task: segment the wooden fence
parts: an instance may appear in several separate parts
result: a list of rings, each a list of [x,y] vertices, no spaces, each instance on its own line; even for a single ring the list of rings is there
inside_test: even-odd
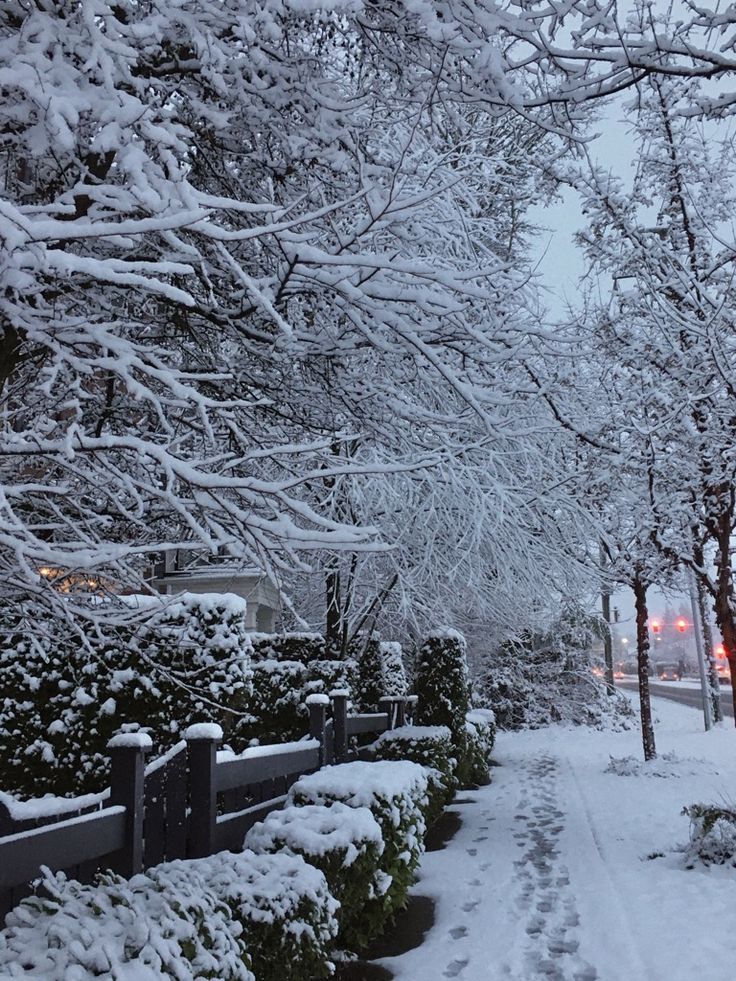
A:
[[[168,859],[203,857],[222,850],[240,851],[246,831],[270,811],[282,806],[289,788],[298,777],[332,763],[344,762],[366,755],[359,743],[404,723],[415,698],[382,698],[380,713],[349,715],[347,694],[334,692],[330,697],[312,696],[308,699],[309,736],[301,741],[249,749],[238,755],[217,751],[221,735],[216,726],[192,726],[184,740],[147,767],[144,761],[150,740],[115,737],[108,746],[111,762],[111,784],[109,792],[62,803],[63,810],[19,817],[0,802],[0,925],[5,913],[30,893],[43,865],[87,882],[101,869],[110,869],[128,877]]]

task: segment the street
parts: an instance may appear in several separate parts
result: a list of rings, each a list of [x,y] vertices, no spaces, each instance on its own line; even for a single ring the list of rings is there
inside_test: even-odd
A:
[[[657,682],[650,679],[649,685],[651,694],[698,708],[702,708],[702,696],[699,688],[682,687],[677,683]],[[734,713],[730,687],[722,686],[721,691],[721,703],[724,714],[733,717]],[[632,678],[616,680],[616,686],[624,690],[638,691],[638,682]]]

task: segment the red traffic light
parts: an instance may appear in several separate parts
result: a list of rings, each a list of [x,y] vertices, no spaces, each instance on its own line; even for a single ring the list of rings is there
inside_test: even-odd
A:
[[[676,622],[676,627],[679,632],[684,633],[687,629],[688,625],[687,621],[683,618],[679,618]]]
[[[651,620],[651,630],[653,634],[659,634],[661,629],[661,625],[658,620]]]

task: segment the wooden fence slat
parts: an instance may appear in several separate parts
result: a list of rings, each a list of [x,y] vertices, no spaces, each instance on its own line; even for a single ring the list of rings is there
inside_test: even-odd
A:
[[[166,834],[165,857],[167,861],[186,857],[187,821],[186,807],[187,803],[186,793],[187,787],[187,764],[186,745],[169,762],[166,769],[165,793],[166,797]]]
[[[242,850],[244,837],[247,832],[254,824],[263,819],[272,811],[282,807],[285,801],[285,796],[280,796],[254,805],[241,811],[218,817],[215,832],[215,844],[216,850],[223,850],[238,851]]]
[[[145,799],[145,812],[143,829],[144,839],[144,867],[151,867],[163,861],[166,853],[165,796],[165,786],[168,766],[163,766],[146,775],[144,795]]]
[[[54,870],[60,870],[85,861],[105,856],[122,848],[125,842],[126,810],[123,806],[114,806],[84,816],[73,818],[42,828],[22,832],[0,839],[0,889],[23,884],[37,877],[41,866],[45,865]]]
[[[370,733],[378,733],[386,731],[389,727],[389,719],[386,713],[374,713],[358,716],[348,716],[346,727],[348,736]]]
[[[319,767],[319,745],[310,745],[303,749],[223,761],[217,765],[215,773],[215,783],[217,791],[223,791],[268,779],[285,776],[295,772],[302,772]]]

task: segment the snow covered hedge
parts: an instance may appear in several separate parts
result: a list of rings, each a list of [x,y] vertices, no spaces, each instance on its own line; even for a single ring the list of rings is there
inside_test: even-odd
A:
[[[404,726],[382,733],[372,747],[377,760],[410,760],[429,769],[429,808],[426,817],[429,826],[441,815],[443,809],[450,801],[457,787],[456,771],[457,765],[450,730],[445,726]]]
[[[713,864],[725,864],[736,865],[736,809],[718,805],[697,803],[683,809],[683,813],[690,817],[690,843],[685,863],[691,868],[698,862],[708,865]]]
[[[253,653],[254,661],[274,660],[279,661],[298,661],[306,664],[316,660],[322,660],[326,659],[325,640],[322,635],[314,633],[301,633],[294,632],[275,634],[252,634]]]
[[[28,898],[6,916],[6,928],[0,934],[0,975],[4,978],[30,978],[48,981],[92,981],[101,977],[153,981],[164,978],[186,981],[217,977],[226,981],[255,981],[249,963],[242,926],[193,863],[171,863],[127,881],[117,876],[102,875],[94,885],[83,885],[60,874],[46,877],[44,884],[51,898]]]
[[[6,791],[35,797],[50,792],[60,795],[100,790],[108,783],[107,741],[124,724],[138,724],[150,731],[157,755],[172,746],[192,720],[206,717],[221,724],[227,736],[244,713],[251,695],[250,640],[245,628],[245,601],[231,594],[180,594],[175,597],[127,597],[126,610],[119,623],[89,636],[84,644],[63,620],[36,631],[36,639],[29,639],[20,622],[0,649],[0,785]]]
[[[33,978],[48,981],[91,981],[100,977],[140,981],[220,979],[224,981],[300,981],[331,976],[333,967],[328,956],[336,938],[336,903],[321,872],[296,855],[258,855],[246,851],[240,855],[222,853],[206,859],[165,863],[127,881],[114,875],[99,875],[95,884],[83,885],[58,874],[44,880],[51,899],[28,898],[8,915],[6,929],[0,932],[0,975],[4,978]]]
[[[331,892],[340,904],[338,917],[340,946],[354,952],[365,946],[379,931],[382,921],[383,894],[389,883],[388,877],[380,869],[380,860],[385,848],[380,827],[368,807],[351,807],[336,801],[328,806],[320,804],[288,807],[271,813],[264,821],[255,825],[246,835],[245,846],[255,852],[298,855],[323,872]]]
[[[424,851],[425,817],[429,807],[429,780],[427,772],[421,765],[406,760],[395,762],[386,761],[370,762],[359,761],[327,767],[299,779],[290,790],[288,803],[300,806],[314,804],[330,806],[337,802],[353,808],[368,808],[380,827],[384,845],[379,867],[384,876],[381,887],[386,889],[382,897],[376,897],[371,909],[372,929],[377,933],[383,923],[405,904],[414,873]]]

